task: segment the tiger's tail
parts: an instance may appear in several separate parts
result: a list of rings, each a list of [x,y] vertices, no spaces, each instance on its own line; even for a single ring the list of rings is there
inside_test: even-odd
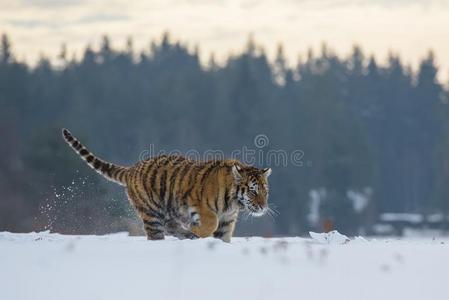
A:
[[[63,136],[65,140],[70,146],[90,167],[110,181],[112,181],[124,186],[126,185],[126,177],[128,176],[128,172],[129,168],[115,165],[111,163],[103,161],[94,155],[73,136],[65,127],[62,131]]]

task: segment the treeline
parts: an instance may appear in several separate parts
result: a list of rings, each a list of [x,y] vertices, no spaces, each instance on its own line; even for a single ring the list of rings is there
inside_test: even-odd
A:
[[[136,222],[122,191],[100,178],[84,165],[63,142],[60,135],[60,127],[67,127],[100,157],[121,164],[131,164],[137,161],[141,152],[154,144],[157,150],[195,150],[219,149],[228,154],[245,146],[254,149],[253,138],[261,133],[269,137],[269,144],[263,150],[303,151],[302,164],[272,165],[270,201],[280,213],[275,219],[243,220],[239,228],[240,234],[301,234],[326,222],[349,234],[364,230],[368,233],[380,212],[449,212],[449,125],[448,92],[437,79],[437,68],[431,52],[424,58],[416,72],[402,62],[398,55],[390,55],[386,64],[380,64],[372,57],[366,57],[360,48],[355,47],[349,57],[339,57],[324,45],[319,53],[310,52],[295,68],[288,67],[281,46],[274,62],[268,60],[263,49],[250,40],[244,52],[228,58],[224,65],[215,64],[213,57],[205,67],[200,63],[197,49],[192,51],[179,42],[171,41],[166,33],[162,39],[151,43],[150,49],[138,52],[129,40],[126,50],[119,51],[111,47],[110,41],[106,36],[98,49],[88,46],[80,59],[70,59],[64,46],[56,64],[43,57],[34,68],[16,59],[7,36],[3,35],[0,48],[0,206],[0,230],[26,231],[48,229],[61,232],[80,233],[99,233],[121,230],[135,231]]]

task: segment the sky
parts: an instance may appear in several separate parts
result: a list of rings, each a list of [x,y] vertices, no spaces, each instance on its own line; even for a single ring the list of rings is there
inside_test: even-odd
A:
[[[309,47],[318,52],[324,42],[339,55],[348,55],[355,44],[359,45],[367,55],[372,55],[384,62],[389,52],[400,54],[404,61],[416,68],[420,59],[426,56],[430,48],[434,51],[440,69],[439,78],[447,83],[449,79],[449,0],[243,0],[137,0],[0,0],[0,32],[7,33],[13,42],[13,48],[19,59],[34,63],[44,54],[54,60],[65,42],[70,54],[79,57],[87,44],[97,47],[103,35],[109,35],[115,48],[124,48],[128,37],[133,38],[135,50],[148,49],[151,40],[160,38],[165,31],[169,31],[174,39],[179,39],[191,47],[199,44],[202,61],[207,61],[212,51],[219,62],[229,54],[237,54],[243,50],[250,35],[265,49],[270,58],[274,57],[278,44],[283,44],[289,64],[294,65],[300,57],[305,57]]]

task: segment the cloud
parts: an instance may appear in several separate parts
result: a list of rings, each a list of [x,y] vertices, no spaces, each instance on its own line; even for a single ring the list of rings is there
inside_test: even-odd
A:
[[[24,5],[37,7],[42,8],[54,8],[71,6],[81,4],[85,1],[83,0],[21,0],[21,1]]]
[[[34,19],[26,20],[19,19],[15,20],[7,20],[6,22],[10,25],[14,27],[25,28],[36,28],[40,27],[54,29],[68,26],[84,24],[88,25],[98,23],[103,23],[118,22],[127,21],[131,18],[129,16],[122,14],[107,14],[102,13],[98,14],[95,14],[83,16],[73,21],[66,21],[56,20],[50,21]]]
[[[449,0],[241,0],[141,0],[137,1],[121,0],[28,0],[0,1],[0,28],[11,36],[18,53],[33,60],[42,52],[52,57],[56,56],[62,43],[67,43],[70,50],[78,54],[82,52],[86,44],[96,44],[104,34],[110,35],[112,43],[124,43],[127,37],[133,37],[136,49],[148,47],[148,41],[153,38],[159,38],[161,33],[168,30],[175,37],[191,45],[199,45],[202,53],[206,58],[214,51],[217,60],[224,59],[229,52],[237,53],[244,48],[249,35],[253,33],[257,42],[265,46],[269,56],[275,56],[277,43],[283,43],[286,56],[293,65],[300,53],[304,55],[309,47],[319,51],[323,40],[339,54],[349,53],[353,44],[360,44],[366,52],[382,59],[391,51],[399,52],[406,62],[417,63],[431,47],[435,51],[442,73],[446,78],[449,67],[449,42],[447,38],[449,34]]]
[[[98,13],[100,14],[95,14],[84,16],[80,18],[76,21],[73,23],[80,24],[90,24],[104,22],[111,22],[126,21],[130,20],[130,17],[126,15],[122,14],[112,14]]]
[[[38,20],[8,20],[7,23],[15,27],[30,28],[40,27],[44,27],[51,28],[57,26],[54,24],[50,24],[49,22]]]

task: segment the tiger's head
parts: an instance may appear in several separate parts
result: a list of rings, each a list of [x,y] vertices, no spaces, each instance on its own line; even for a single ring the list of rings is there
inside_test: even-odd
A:
[[[242,166],[235,164],[232,168],[232,173],[236,183],[236,195],[238,202],[240,208],[248,210],[252,216],[263,216],[268,210],[268,195],[269,191],[268,182],[268,178],[271,173],[271,169],[269,168],[260,169],[249,166]]]

